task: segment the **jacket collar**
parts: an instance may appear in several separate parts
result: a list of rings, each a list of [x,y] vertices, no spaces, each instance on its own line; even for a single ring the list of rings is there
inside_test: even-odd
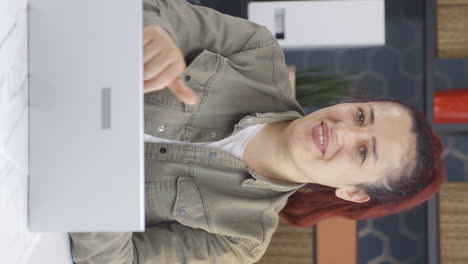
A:
[[[256,113],[246,116],[239,121],[234,130],[233,135],[237,133],[243,129],[252,125],[262,124],[266,123],[293,120],[304,117],[301,114],[295,111],[285,111],[287,112],[273,113]],[[243,181],[242,186],[247,187],[252,187],[265,188],[283,192],[287,191],[296,190],[304,186],[306,183],[301,183],[289,182],[275,179],[267,178],[261,175],[250,168],[247,168],[248,172],[254,177]]]
[[[289,191],[296,190],[304,186],[307,183],[301,183],[289,182],[275,179],[267,178],[261,175],[254,171],[250,168],[247,168],[248,172],[252,175],[253,179],[252,178],[246,179],[242,182],[242,187],[253,187],[271,189],[277,191],[285,192]]]
[[[272,113],[274,112],[264,113],[254,113],[246,116],[241,119],[235,127],[234,133],[236,133],[243,128],[250,127],[248,126],[266,123],[286,121],[298,119],[304,117],[303,115],[295,111],[284,111],[286,112]]]

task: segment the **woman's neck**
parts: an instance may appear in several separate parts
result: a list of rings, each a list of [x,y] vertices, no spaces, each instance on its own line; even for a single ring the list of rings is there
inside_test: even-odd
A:
[[[288,150],[288,140],[289,132],[288,128],[292,121],[286,121],[284,122],[276,122],[267,124],[248,142],[243,155],[243,160],[255,171],[265,177],[292,182],[303,182],[301,175],[293,165]]]

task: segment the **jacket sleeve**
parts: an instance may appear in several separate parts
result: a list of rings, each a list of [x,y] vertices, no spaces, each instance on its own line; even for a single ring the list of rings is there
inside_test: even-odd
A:
[[[105,264],[109,263],[118,264],[145,264],[168,263],[207,264],[208,263],[254,263],[257,259],[240,243],[235,240],[222,235],[214,234],[201,229],[194,229],[180,224],[176,222],[165,222],[146,228],[145,232],[109,233],[70,233],[72,240],[72,254],[74,263],[79,264]]]
[[[218,12],[210,8],[200,6],[192,5],[184,0],[144,0],[144,26],[153,25],[157,25],[165,29],[173,38],[186,57],[193,57],[205,49],[223,56],[227,57],[233,54],[266,46],[275,44],[275,40],[273,36],[266,27],[254,23],[245,19],[227,15]]]

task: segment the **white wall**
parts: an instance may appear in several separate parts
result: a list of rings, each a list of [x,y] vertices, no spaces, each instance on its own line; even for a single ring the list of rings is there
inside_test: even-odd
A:
[[[71,262],[69,239],[67,233],[32,233],[27,230],[27,201],[28,161],[28,61],[27,53],[28,41],[27,0],[7,0],[0,2],[0,259],[0,263],[43,264],[66,264]]]

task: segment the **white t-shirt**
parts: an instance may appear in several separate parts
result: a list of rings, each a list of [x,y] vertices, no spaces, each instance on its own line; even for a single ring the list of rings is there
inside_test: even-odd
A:
[[[220,149],[229,153],[240,159],[242,159],[245,148],[249,140],[262,128],[266,125],[266,123],[249,126],[245,128],[237,133],[236,135],[230,136],[218,141],[212,142],[189,143],[178,141],[165,139],[156,137],[146,134],[144,136],[144,142],[169,143],[192,145],[205,146]]]

